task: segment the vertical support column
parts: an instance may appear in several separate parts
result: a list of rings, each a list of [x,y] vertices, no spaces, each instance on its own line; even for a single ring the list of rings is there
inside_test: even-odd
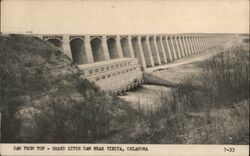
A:
[[[203,39],[201,35],[200,38],[201,51],[204,51],[203,42],[203,40],[201,39]]]
[[[195,36],[194,40],[195,40],[196,47],[198,54],[199,52],[199,47],[197,39],[198,36]]]
[[[203,47],[204,51],[206,51],[206,45],[205,41],[205,37],[204,35],[202,39]]]
[[[198,36],[197,42],[198,40],[199,51],[202,52],[201,43],[200,36]]]
[[[145,58],[142,47],[141,42],[141,36],[138,36],[138,40],[139,50],[141,58],[142,67],[145,69],[147,68]]]
[[[71,49],[70,46],[69,35],[63,35],[62,42],[63,51],[66,55],[72,59]]]
[[[178,39],[179,41],[179,36],[175,36],[175,40],[176,46],[178,52],[178,56],[179,60],[181,57],[182,59],[181,52],[180,46],[178,42],[179,42]]]
[[[195,36],[192,36],[192,39],[194,48],[194,52],[197,53],[198,51],[195,40]]]
[[[193,54],[197,53],[196,52],[195,46],[193,38],[193,36],[191,36],[190,40],[191,42]]]
[[[123,55],[120,41],[120,37],[118,34],[116,37],[116,42],[117,48],[118,58],[123,58]]]
[[[151,66],[154,67],[154,62],[151,49],[150,46],[149,40],[149,36],[146,36],[146,41],[148,53]]]
[[[180,53],[182,57],[181,58],[185,57],[184,53],[184,49],[181,43],[181,36],[179,36],[178,39],[179,47]]]
[[[191,54],[191,49],[189,41],[189,37],[191,36],[186,36],[186,41],[185,39],[188,51],[188,53],[187,51],[189,57]]]
[[[185,41],[185,36],[182,36],[182,43],[184,51],[185,57],[187,57],[188,56],[187,51],[187,49]]]
[[[153,36],[153,42],[155,47],[156,53],[156,57],[157,61],[159,64],[160,65],[161,65],[161,61],[158,47],[156,41],[156,36]]]
[[[196,36],[195,39],[197,47],[198,53],[200,53],[200,49],[199,42],[198,40],[199,36]]]
[[[193,40],[195,49],[195,52],[198,53],[198,50],[196,42],[196,36],[193,36]]]
[[[190,51],[191,55],[194,54],[193,46],[192,42],[192,38],[191,40],[192,36],[189,36],[188,42],[189,42]]]
[[[107,36],[106,35],[102,35],[102,44],[104,56],[104,60],[110,60],[109,49],[108,51],[107,42]]]
[[[166,35],[165,40],[167,47],[167,49],[170,61],[173,61],[173,54],[172,56],[170,46],[168,41],[168,37]]]
[[[84,43],[87,59],[87,63],[93,63],[94,62],[93,55],[90,42],[90,35],[85,35],[84,38]]]
[[[130,35],[128,37],[128,43],[130,54],[131,57],[134,58],[135,58],[135,56],[132,44],[132,39]]]
[[[205,50],[209,49],[208,48],[208,36],[205,36],[204,41],[205,46]]]
[[[198,39],[200,52],[204,51],[203,50],[201,41],[201,37],[200,35]]]
[[[160,36],[159,39],[160,39],[160,43],[162,51],[164,63],[167,63],[166,53],[164,47],[162,39],[162,36]]]
[[[196,52],[195,46],[194,43],[193,37],[192,35],[190,39],[191,43],[192,47],[191,45],[193,53],[191,54],[195,54]]]
[[[178,59],[177,58],[177,57],[176,53],[175,48],[172,37],[174,36],[172,36],[170,37],[171,45],[172,48],[170,48],[174,51],[172,52],[174,55],[174,60]]]
[[[204,37],[203,35],[201,39],[202,47],[203,51],[205,51],[205,46]]]

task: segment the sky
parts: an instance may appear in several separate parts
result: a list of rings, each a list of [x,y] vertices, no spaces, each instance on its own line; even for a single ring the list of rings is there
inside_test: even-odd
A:
[[[34,33],[52,33],[75,34],[153,34],[190,33],[249,33],[249,0],[118,0],[50,0],[1,0],[1,32],[22,32],[31,31]]]

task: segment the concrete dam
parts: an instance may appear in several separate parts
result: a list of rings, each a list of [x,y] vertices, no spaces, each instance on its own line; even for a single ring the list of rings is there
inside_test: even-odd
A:
[[[66,55],[72,59],[73,63],[78,65],[78,66],[84,73],[84,77],[100,88],[103,91],[108,91],[116,94],[120,94],[138,86],[143,84],[143,72],[148,68],[162,65],[186,57],[212,49],[222,45],[229,41],[229,35],[217,34],[151,34],[147,35],[145,34],[123,35],[97,35],[85,34],[81,35],[59,34],[30,34],[49,42],[55,46]]]

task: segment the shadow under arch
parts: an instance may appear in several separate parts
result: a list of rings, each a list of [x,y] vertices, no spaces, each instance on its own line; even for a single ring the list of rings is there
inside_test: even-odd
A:
[[[86,54],[85,46],[83,45],[85,45],[83,40],[78,38],[74,38],[76,39],[72,39],[70,42],[70,46],[73,62],[77,64],[84,64],[88,63],[87,57]]]
[[[126,38],[122,38],[120,41],[123,54],[124,57],[129,57],[127,58],[132,57],[130,53],[129,44],[128,43],[128,39]]]
[[[61,51],[63,51],[62,41],[61,41],[58,39],[54,38],[50,38],[50,39],[45,40],[50,43],[56,47]]]
[[[104,61],[105,60],[103,47],[102,44],[102,40],[98,38],[94,38],[89,42],[91,43],[91,47],[93,55],[94,62]]]

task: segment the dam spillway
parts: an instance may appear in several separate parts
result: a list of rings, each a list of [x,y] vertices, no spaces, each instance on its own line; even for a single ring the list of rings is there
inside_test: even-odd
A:
[[[32,34],[30,35],[38,37],[43,40],[51,43],[70,58],[71,58],[73,63],[78,65],[79,68],[83,71],[86,78],[90,81],[98,86],[103,90],[112,92],[118,94],[125,92],[139,85],[143,84],[142,72],[148,68],[159,66],[199,53],[218,47],[228,42],[233,35],[225,34],[147,34],[113,35],[99,34],[101,35],[81,34]]]

